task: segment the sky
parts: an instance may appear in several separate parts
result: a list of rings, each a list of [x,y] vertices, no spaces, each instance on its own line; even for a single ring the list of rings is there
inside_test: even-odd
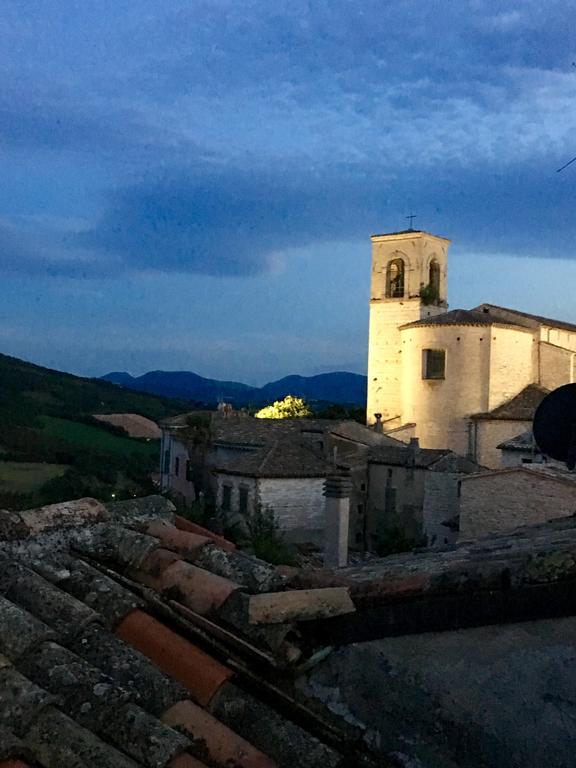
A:
[[[0,0],[0,352],[82,375],[97,376],[110,371],[191,370],[205,376],[260,384],[291,373],[309,375],[334,370],[366,371],[371,234],[407,228],[407,214],[416,213],[413,226],[450,238],[449,306],[471,307],[485,301],[576,323],[576,162],[557,173],[576,153],[576,41],[573,3],[563,0],[393,0]]]

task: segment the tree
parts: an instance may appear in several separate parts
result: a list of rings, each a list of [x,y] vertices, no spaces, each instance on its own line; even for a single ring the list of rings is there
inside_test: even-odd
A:
[[[288,395],[282,400],[276,401],[272,404],[264,407],[255,414],[255,418],[272,418],[279,419],[308,417],[312,415],[312,411],[304,399],[292,395]]]

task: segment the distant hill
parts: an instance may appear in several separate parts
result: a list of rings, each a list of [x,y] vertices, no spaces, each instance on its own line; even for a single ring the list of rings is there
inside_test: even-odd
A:
[[[130,439],[123,430],[95,419],[93,414],[120,413],[138,414],[154,421],[190,409],[190,403],[122,388],[101,380],[84,378],[46,368],[0,354],[0,508],[24,508],[88,495],[103,499],[130,497],[152,492],[151,473],[157,469],[159,448],[158,441]]]
[[[102,380],[114,383],[133,390],[155,394],[173,398],[180,398],[198,402],[204,404],[215,404],[221,399],[239,406],[253,401],[257,397],[258,389],[241,383],[208,379],[192,372],[180,371],[173,372],[157,371],[152,371],[137,377],[133,377],[129,374],[124,372],[113,372],[103,376]]]
[[[280,399],[290,394],[305,398],[310,401],[319,401],[325,403],[339,403],[361,405],[365,404],[367,380],[365,376],[347,372],[332,372],[309,377],[291,375],[267,384],[260,388],[252,387],[241,383],[208,379],[191,372],[176,372],[154,371],[135,378],[125,372],[113,372],[101,377],[106,381],[134,390],[187,399],[211,406],[221,400],[229,402],[238,407],[249,405],[259,405]]]
[[[261,401],[271,401],[280,399],[290,394],[304,398],[311,401],[323,401],[331,403],[342,403],[362,405],[366,400],[366,394],[367,380],[366,376],[347,372],[333,372],[307,377],[296,375],[291,375],[265,385],[260,390]]]
[[[167,416],[186,410],[190,403],[178,402],[156,395],[143,394],[120,388],[98,378],[86,378],[46,368],[12,357],[0,354],[0,423],[20,421],[29,413],[70,418],[96,413],[137,413],[156,421]]]

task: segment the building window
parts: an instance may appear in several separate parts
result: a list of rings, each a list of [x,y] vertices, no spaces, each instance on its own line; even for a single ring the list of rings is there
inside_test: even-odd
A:
[[[186,460],[186,481],[191,482],[192,482],[193,479],[192,474],[192,465],[190,459]]]
[[[239,512],[242,514],[246,514],[248,511],[248,489],[243,487],[239,488]]]
[[[179,475],[180,461],[179,457],[176,457],[174,463],[174,473],[177,478]]]
[[[362,516],[364,513],[364,506],[363,504],[359,504],[358,506],[357,504],[357,512],[359,516]]]
[[[388,478],[392,478],[393,476],[393,471],[392,469],[388,469],[387,472],[387,476]]]
[[[164,451],[163,473],[167,475],[170,473],[170,450],[168,449]]]
[[[404,261],[398,258],[390,262],[387,267],[386,274],[386,298],[404,298],[404,284],[405,270]]]
[[[362,491],[366,491],[366,484],[364,483],[362,483],[360,487],[361,492]]]
[[[231,505],[232,487],[228,485],[223,485],[222,490],[222,500],[221,507],[223,511],[230,511]]]
[[[445,350],[424,349],[422,357],[422,379],[445,379]]]
[[[385,486],[385,510],[387,515],[395,515],[397,508],[397,488],[390,486]]]

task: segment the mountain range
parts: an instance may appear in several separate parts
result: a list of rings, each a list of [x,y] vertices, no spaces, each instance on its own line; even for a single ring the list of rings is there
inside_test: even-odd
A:
[[[202,405],[212,405],[220,401],[230,402],[236,407],[264,404],[280,399],[289,394],[307,399],[305,400],[354,405],[364,405],[366,398],[367,376],[346,372],[333,372],[307,377],[296,375],[291,375],[266,384],[262,387],[254,387],[238,382],[209,379],[189,371],[152,371],[136,377],[124,372],[112,372],[105,375],[102,379],[133,390],[175,398],[190,400]]]

